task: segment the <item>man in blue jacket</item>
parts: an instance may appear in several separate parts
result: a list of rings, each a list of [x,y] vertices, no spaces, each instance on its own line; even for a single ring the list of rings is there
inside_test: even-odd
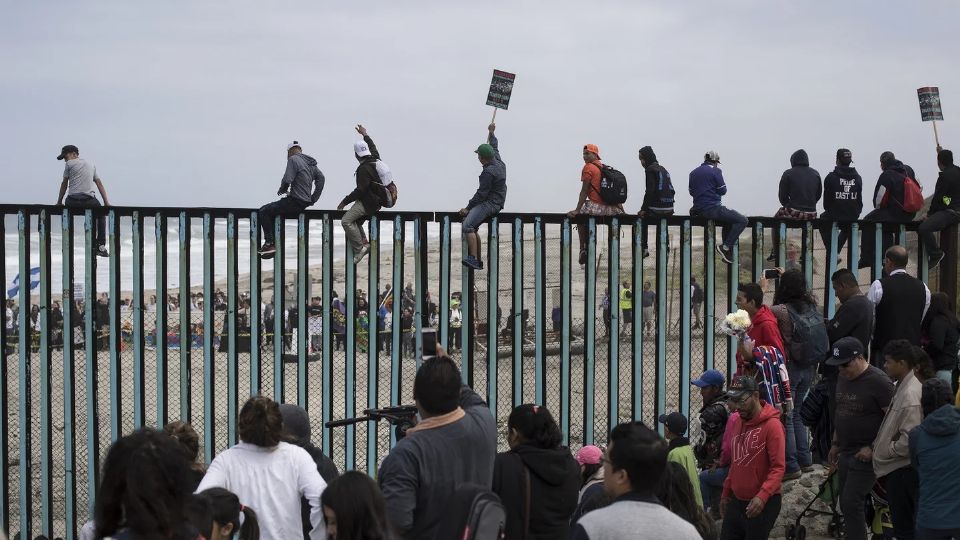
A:
[[[727,192],[722,172],[718,167],[720,160],[718,153],[714,151],[708,151],[704,157],[704,163],[692,171],[689,176],[689,191],[693,199],[693,206],[690,212],[691,216],[704,218],[723,224],[723,243],[717,243],[716,250],[725,262],[732,264],[732,250],[742,232],[748,223],[747,218],[735,211],[721,205],[721,199]]]
[[[475,152],[483,168],[479,178],[479,188],[466,207],[461,209],[459,213],[464,217],[462,224],[462,232],[468,243],[468,256],[463,259],[462,264],[471,269],[482,269],[483,265],[479,258],[481,244],[479,236],[476,231],[478,226],[500,212],[504,206],[507,189],[505,165],[500,156],[498,149],[498,141],[494,133],[496,126],[492,122],[488,127],[488,143],[480,145]]]
[[[923,383],[921,393],[921,405],[925,416],[920,425],[911,430],[909,437],[909,451],[911,463],[918,473],[920,484],[916,520],[919,539],[947,539],[960,537],[960,476],[960,410],[953,406],[950,385],[939,378],[931,378]]]

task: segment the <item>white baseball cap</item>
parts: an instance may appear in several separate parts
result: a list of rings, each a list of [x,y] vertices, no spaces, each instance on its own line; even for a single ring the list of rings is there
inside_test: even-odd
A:
[[[354,150],[356,155],[360,157],[370,156],[371,152],[366,142],[362,140],[354,142]]]
[[[719,154],[715,151],[713,150],[709,150],[705,155],[705,159],[714,162],[718,163],[720,162],[720,158]]]
[[[287,149],[288,151],[293,148],[296,147],[300,148],[300,143],[297,141],[295,140],[293,141],[287,145]]]

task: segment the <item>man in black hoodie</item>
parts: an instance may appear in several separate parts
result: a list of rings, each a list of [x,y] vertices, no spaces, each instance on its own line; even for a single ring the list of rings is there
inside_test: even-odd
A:
[[[954,164],[953,152],[949,150],[938,149],[938,165],[940,172],[927,216],[919,226],[918,231],[927,251],[930,269],[936,267],[943,258],[944,254],[934,234],[960,222],[960,167]]]
[[[323,190],[325,179],[322,173],[317,167],[317,160],[303,153],[298,141],[294,141],[287,146],[288,158],[286,169],[277,193],[278,196],[287,195],[278,200],[267,204],[259,209],[259,219],[265,242],[258,252],[263,259],[271,259],[276,251],[274,244],[275,218],[280,217],[295,217],[308,207],[317,202]]]
[[[337,209],[342,210],[352,202],[353,206],[342,216],[341,221],[346,237],[352,248],[355,265],[369,252],[369,242],[366,238],[361,227],[363,222],[382,208],[378,190],[383,188],[377,166],[380,156],[376,146],[362,125],[357,125],[356,130],[364,139],[354,143],[355,156],[359,163],[355,173],[356,188],[347,195],[340,203]]]
[[[821,197],[822,192],[821,179],[819,172],[809,166],[808,154],[802,148],[791,154],[790,160],[791,168],[785,171],[781,178],[779,186],[779,199],[782,206],[775,215],[775,218],[808,221],[817,218],[817,204]],[[766,260],[771,261],[776,260],[780,242],[780,229],[776,225],[773,229],[773,244],[771,252]]]
[[[650,146],[645,146],[639,149],[639,159],[645,170],[645,189],[644,198],[638,215],[643,218],[641,239],[644,258],[648,256],[647,227],[648,222],[655,222],[658,218],[674,215],[674,200],[675,192],[669,172],[658,163],[656,155]]]
[[[837,150],[836,157],[836,168],[824,178],[823,198],[824,211],[820,216],[821,220],[828,221],[833,221],[844,226],[838,231],[837,252],[841,251],[849,237],[850,232],[849,223],[858,220],[863,206],[862,196],[863,182],[861,177],[852,164],[852,154],[850,150],[842,148]],[[820,232],[825,246],[830,249],[831,229],[829,223],[821,226]]]
[[[870,267],[873,263],[876,252],[875,247],[875,236],[878,230],[882,233],[882,247],[884,251],[895,243],[895,232],[883,230],[884,224],[891,223],[896,224],[907,223],[913,220],[916,212],[907,212],[903,209],[905,182],[905,177],[916,179],[913,169],[895,158],[893,152],[888,151],[881,153],[880,160],[882,172],[878,179],[873,198],[874,209],[864,217],[864,221],[874,222],[875,226],[865,225],[861,242],[861,255],[858,268]]]

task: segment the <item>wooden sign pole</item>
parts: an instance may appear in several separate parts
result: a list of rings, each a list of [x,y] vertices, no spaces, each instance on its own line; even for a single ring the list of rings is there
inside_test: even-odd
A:
[[[937,128],[936,121],[937,120],[932,121],[935,138],[936,145],[939,149],[940,146]]]
[[[496,122],[495,121],[495,120],[498,108],[496,107],[492,107],[494,108],[493,115],[491,122],[491,124]]]

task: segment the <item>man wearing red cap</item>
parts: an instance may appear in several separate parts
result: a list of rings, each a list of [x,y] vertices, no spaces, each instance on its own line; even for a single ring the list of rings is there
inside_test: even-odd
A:
[[[602,165],[597,144],[586,144],[583,148],[583,159],[585,163],[581,173],[581,190],[576,208],[568,213],[569,218],[573,218],[579,215],[598,216],[609,216],[625,213],[621,204],[611,205],[604,202],[600,194],[602,175]],[[587,256],[586,245],[589,232],[586,227],[578,226],[580,252],[579,253],[579,264],[585,265]]]

